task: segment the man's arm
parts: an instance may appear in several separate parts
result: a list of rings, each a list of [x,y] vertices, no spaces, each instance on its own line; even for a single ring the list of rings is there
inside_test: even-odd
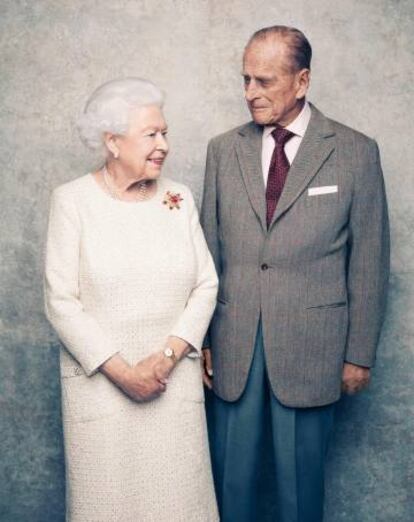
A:
[[[218,170],[216,154],[213,141],[210,141],[208,146],[205,172],[203,198],[200,216],[200,220],[208,246],[213,258],[217,272],[220,276],[220,259],[218,233],[218,227],[219,225],[217,207],[217,170]]]
[[[206,164],[202,206],[200,216],[200,220],[208,246],[213,258],[218,276],[220,277],[221,269],[218,234],[217,189],[217,161],[213,143],[211,140],[208,146]],[[203,343],[203,356],[202,360],[203,374],[203,380],[206,386],[211,389],[213,372],[210,348],[210,343],[208,331]]]
[[[376,352],[385,312],[389,274],[390,252],[389,223],[384,183],[377,144],[372,141],[367,161],[363,166],[355,170],[354,191],[349,223],[349,250],[347,284],[349,300],[349,326],[343,378],[344,390],[352,393],[363,387],[369,381],[369,368],[374,365]]]

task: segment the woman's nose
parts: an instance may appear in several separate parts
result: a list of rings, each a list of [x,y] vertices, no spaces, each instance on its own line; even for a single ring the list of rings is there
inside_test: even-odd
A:
[[[160,133],[157,140],[157,149],[168,153],[169,147],[166,137],[166,136]]]

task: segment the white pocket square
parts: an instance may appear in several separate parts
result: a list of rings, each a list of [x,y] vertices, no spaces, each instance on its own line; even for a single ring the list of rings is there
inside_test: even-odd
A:
[[[333,185],[331,186],[327,186],[313,187],[308,189],[308,196],[314,196],[327,194],[336,193],[338,192],[338,187],[337,185]]]

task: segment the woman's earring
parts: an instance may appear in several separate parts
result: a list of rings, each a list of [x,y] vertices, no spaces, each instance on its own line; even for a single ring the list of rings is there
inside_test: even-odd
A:
[[[119,153],[120,152],[116,151],[113,153],[114,159],[118,159],[119,157]]]

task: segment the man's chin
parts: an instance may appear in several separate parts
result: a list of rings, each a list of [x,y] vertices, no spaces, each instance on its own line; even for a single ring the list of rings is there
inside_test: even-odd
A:
[[[270,115],[264,111],[257,110],[255,111],[251,110],[250,112],[253,120],[256,124],[261,125],[267,125],[271,124],[271,119],[272,121],[271,115]]]

